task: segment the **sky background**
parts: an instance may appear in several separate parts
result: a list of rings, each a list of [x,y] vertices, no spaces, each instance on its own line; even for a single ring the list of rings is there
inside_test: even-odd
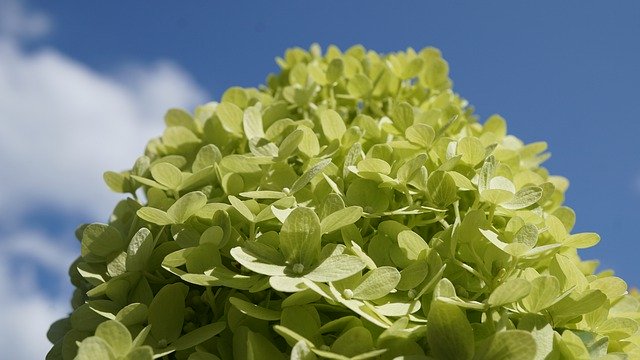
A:
[[[108,1],[0,0],[0,212],[0,346],[7,358],[41,359],[50,347],[44,335],[50,323],[68,312],[71,289],[66,275],[68,266],[80,251],[72,232],[81,222],[105,222],[119,196],[110,193],[102,182],[103,171],[128,169],[151,137],[159,135],[163,128],[162,114],[171,106],[192,109],[194,105],[218,98],[229,86],[256,86],[277,69],[273,59],[289,47],[336,44],[343,49],[359,43],[380,53],[435,45],[449,62],[455,90],[472,103],[482,121],[495,112],[507,118],[510,133],[528,142],[547,140],[552,157],[544,165],[554,174],[566,176],[572,182],[565,203],[577,212],[576,232],[595,231],[603,237],[600,245],[582,252],[583,258],[599,258],[603,268],[612,268],[632,286],[640,286],[638,258],[640,215],[640,93],[640,1],[539,1],[535,2],[511,1],[324,1],[253,1]]]

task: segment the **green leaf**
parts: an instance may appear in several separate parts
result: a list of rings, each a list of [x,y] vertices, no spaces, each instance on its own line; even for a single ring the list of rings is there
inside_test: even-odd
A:
[[[579,249],[592,247],[599,243],[600,239],[599,235],[595,233],[580,233],[578,234],[574,234],[570,235],[563,241],[563,245],[565,246],[577,248]]]
[[[182,171],[175,166],[169,163],[165,162],[161,162],[151,167],[151,173],[155,181],[164,186],[170,189],[178,189],[181,184],[183,179],[182,175]]]
[[[506,202],[499,203],[501,204],[499,205],[507,209],[516,210],[525,208],[536,203],[542,196],[543,192],[542,188],[536,186],[532,186],[523,188],[517,192],[515,194],[512,199]]]
[[[321,243],[321,233],[320,222],[315,212],[309,208],[299,207],[293,210],[286,219],[282,226],[280,234],[280,248],[287,262],[291,264],[301,264],[305,268],[309,268],[316,263],[319,255]]]
[[[320,318],[318,312],[314,306],[310,305],[303,305],[301,306],[294,306],[283,308],[282,312],[280,325],[285,327],[305,338],[315,342],[321,337],[319,331],[320,327]]]
[[[330,348],[332,352],[343,355],[350,358],[360,354],[365,353],[373,349],[374,347],[373,339],[371,333],[366,328],[359,326],[349,329],[337,338]]]
[[[293,184],[290,190],[290,194],[294,194],[303,188],[317,175],[326,167],[331,163],[331,159],[325,159],[320,161],[316,164],[311,167],[300,176]]]
[[[401,277],[400,273],[396,268],[388,266],[382,266],[368,272],[364,275],[360,283],[353,291],[353,298],[364,300],[375,300],[387,295],[396,287],[399,282]]]
[[[156,341],[163,347],[177,339],[181,333],[184,320],[185,302],[185,298],[188,292],[188,287],[181,283],[173,283],[175,284],[164,285],[155,296],[149,308],[149,314],[148,321],[151,326],[151,334]]]
[[[85,227],[82,234],[82,241],[81,252],[82,256],[88,260],[91,260],[90,256],[96,256],[100,258],[107,257],[124,248],[125,244],[119,231],[113,226],[104,224],[94,223]]]
[[[281,312],[279,311],[268,309],[240,299],[236,297],[230,297],[229,302],[241,312],[247,315],[257,319],[269,321],[274,321],[279,320],[281,316]]]
[[[291,360],[316,360],[317,358],[315,354],[310,350],[312,349],[306,341],[302,340],[296,342],[291,351]]]
[[[280,144],[278,151],[278,158],[283,160],[291,156],[298,147],[304,138],[304,131],[297,129],[290,133]]]
[[[246,205],[246,204],[234,196],[230,195],[228,198],[231,205],[244,217],[249,221],[251,222],[255,222],[255,216],[251,211]]]
[[[432,173],[427,182],[428,193],[433,202],[437,205],[445,207],[457,200],[457,188],[453,179],[450,175],[443,171],[437,171]]]
[[[428,251],[429,247],[423,238],[411,230],[401,230],[397,236],[397,246],[392,247],[389,252],[392,260],[399,268],[405,268],[417,260],[423,251]]]
[[[111,190],[115,192],[120,193],[131,192],[130,187],[128,179],[123,174],[110,171],[108,171],[103,174],[103,179],[107,185]]]
[[[137,216],[144,220],[154,224],[161,225],[161,226],[173,224],[178,222],[178,220],[169,215],[164,211],[151,207],[142,207],[137,212]]]
[[[535,359],[536,353],[536,343],[530,332],[519,330],[508,330],[497,333],[487,340],[487,344],[482,345],[485,350],[481,359],[492,360],[531,360]]]
[[[324,282],[337,281],[348,277],[361,271],[365,267],[365,263],[359,258],[355,256],[347,255],[341,254],[343,255],[335,255],[326,259],[310,272],[303,276],[309,280],[317,282]]]
[[[108,320],[98,325],[95,334],[106,342],[116,356],[121,356],[129,352],[132,345],[132,339],[128,329],[124,325],[117,321],[113,320]]]
[[[330,214],[322,220],[320,225],[322,234],[329,233],[340,229],[345,226],[352,224],[359,220],[362,216],[363,212],[361,207],[357,206],[351,206],[346,208],[339,210]]]
[[[329,142],[336,140],[340,140],[345,132],[347,131],[345,123],[341,116],[335,111],[330,109],[323,111],[320,115],[320,121],[324,135],[325,135]]]
[[[531,288],[530,292],[522,301],[523,306],[532,313],[537,313],[545,309],[553,304],[560,294],[561,290],[559,280],[552,276],[541,276],[531,281]]]
[[[200,344],[208,340],[222,332],[226,327],[226,322],[216,322],[198,328],[180,337],[171,344],[171,348],[175,349],[177,351],[185,350],[191,348]]]
[[[435,132],[432,127],[426,124],[416,124],[407,128],[405,132],[405,136],[407,140],[424,148],[429,148],[431,145],[435,137]]]
[[[405,102],[400,103],[395,105],[393,109],[393,117],[392,117],[394,125],[401,133],[405,133],[406,129],[413,125],[414,121],[414,116],[413,107],[409,104]]]
[[[532,286],[527,280],[515,278],[507,281],[499,286],[492,292],[487,301],[490,306],[495,307],[513,303],[525,297],[530,293]]]
[[[391,167],[388,163],[383,160],[374,158],[367,158],[358,162],[357,168],[359,172],[366,172],[382,174],[387,175],[391,172]]]
[[[440,301],[434,301],[431,306],[428,316],[428,323],[426,336],[432,352],[438,359],[444,359],[459,360],[472,359],[474,354],[474,335],[473,330],[467,319],[466,314],[456,306]]]
[[[466,163],[473,166],[484,160],[485,156],[485,149],[481,142],[477,138],[473,137],[464,137],[458,141],[457,148],[456,147],[457,154],[462,155],[461,160]]]
[[[262,335],[261,334],[249,331],[247,335],[247,359],[264,360],[284,360],[284,356],[280,352],[273,343]]]
[[[106,341],[96,336],[94,336],[85,338],[79,345],[77,355],[74,359],[81,360],[115,360],[116,356],[114,355]]]
[[[126,326],[130,326],[140,324],[147,320],[148,312],[148,308],[145,304],[139,303],[132,303],[122,308],[116,315],[115,320]]]
[[[310,158],[315,157],[320,152],[320,147],[317,135],[315,134],[313,130],[306,126],[301,126],[297,129],[303,131],[302,141],[298,144],[298,148],[300,152]]]
[[[216,108],[216,113],[224,130],[239,137],[243,132],[243,121],[244,113],[239,107],[232,103],[228,102],[223,102],[218,104]]]
[[[518,243],[526,245],[529,249],[534,247],[536,245],[538,238],[538,229],[535,225],[531,224],[526,224],[520,228],[515,234],[512,243]]]
[[[130,243],[129,243],[127,251],[126,266],[127,271],[141,271],[145,269],[153,251],[155,246],[155,240],[150,231],[146,228],[141,228],[133,237]]]
[[[344,62],[339,58],[334,59],[327,65],[326,75],[327,83],[331,84],[335,83],[343,74],[344,68]]]
[[[370,93],[372,89],[372,82],[368,77],[363,74],[357,74],[347,83],[347,90],[353,97],[358,98],[366,98]]]
[[[252,271],[261,274],[269,276],[284,276],[286,266],[283,264],[275,264],[269,263],[269,260],[264,258],[257,254],[239,247],[236,247],[230,250],[230,255],[243,266]]]
[[[265,133],[263,128],[262,117],[259,107],[255,106],[251,106],[244,110],[243,119],[243,129],[247,139],[260,138],[265,138]]]
[[[152,360],[154,355],[152,347],[148,346],[142,346],[134,349],[127,354],[123,359],[126,360]]]
[[[199,191],[195,191],[187,194],[178,199],[167,211],[167,215],[172,219],[176,219],[177,223],[184,223],[187,219],[193,215],[199,210],[206,205],[207,201],[207,196],[203,193]]]

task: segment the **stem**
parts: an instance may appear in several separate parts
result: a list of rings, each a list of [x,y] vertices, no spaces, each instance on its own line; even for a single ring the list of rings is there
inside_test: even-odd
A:
[[[256,235],[255,223],[254,222],[250,222],[250,239],[251,241],[255,241]]]
[[[496,208],[496,205],[494,204],[492,204],[490,209],[489,212],[489,219],[488,219],[491,225],[493,226],[493,220]]]

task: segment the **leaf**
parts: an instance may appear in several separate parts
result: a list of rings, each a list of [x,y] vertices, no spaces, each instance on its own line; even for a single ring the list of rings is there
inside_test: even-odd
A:
[[[267,360],[284,360],[285,358],[271,341],[266,338],[261,334],[249,331],[247,335],[247,347],[248,359],[254,359],[258,360],[262,359]]]
[[[317,358],[315,354],[310,350],[312,349],[306,341],[302,340],[296,342],[291,351],[291,355],[290,360],[316,360]]]
[[[175,166],[169,163],[165,162],[161,162],[151,167],[151,174],[154,180],[170,189],[178,189],[182,182],[182,171]]]
[[[373,349],[374,347],[373,339],[371,333],[366,328],[359,326],[353,327],[347,330],[335,340],[331,347],[331,351],[335,353],[350,357],[365,353]]]
[[[440,206],[445,207],[453,203],[457,198],[457,188],[453,179],[450,175],[443,171],[436,171],[430,175],[427,184],[428,194],[434,203]]]
[[[388,266],[382,266],[368,272],[364,275],[360,283],[353,291],[353,298],[364,300],[373,300],[378,299],[390,293],[396,286],[399,282],[401,277],[400,273],[396,268]]]
[[[424,148],[429,148],[431,145],[435,137],[435,132],[431,126],[424,124],[419,123],[408,127],[405,132],[405,137],[407,140]]]
[[[515,234],[512,243],[518,243],[526,245],[529,249],[534,247],[536,245],[538,238],[538,229],[535,225],[531,224],[526,224],[520,228]]]
[[[507,281],[499,286],[492,292],[487,301],[490,306],[495,307],[510,304],[523,298],[530,293],[532,286],[527,280],[515,278]]]
[[[595,233],[580,233],[578,234],[574,234],[570,235],[563,241],[563,245],[565,246],[577,248],[579,249],[592,247],[599,243],[600,239],[599,235]]]
[[[463,311],[456,306],[440,301],[434,301],[431,306],[428,316],[428,323],[426,336],[433,355],[439,359],[463,360],[468,359],[472,359],[474,354],[474,335],[473,330],[466,317]]]
[[[331,84],[335,83],[342,75],[344,70],[344,65],[343,61],[339,58],[335,58],[329,62],[326,72],[326,78],[328,83]]]
[[[148,321],[151,326],[151,335],[160,343],[168,344],[178,339],[181,333],[184,320],[185,300],[188,291],[188,287],[180,282],[163,286],[155,296],[149,308],[149,316]]]
[[[164,211],[151,207],[143,207],[138,210],[136,214],[142,219],[151,223],[163,226],[173,224],[178,222],[178,220],[170,216]]]
[[[299,145],[303,140],[304,136],[304,131],[297,129],[290,133],[280,144],[278,151],[278,158],[282,160],[287,158],[292,155]]]
[[[240,299],[236,297],[230,297],[229,302],[241,312],[247,315],[257,319],[268,321],[273,321],[280,320],[281,312],[279,311],[268,309],[246,301]]]
[[[346,208],[339,210],[330,214],[321,221],[320,225],[322,234],[329,233],[340,229],[345,226],[352,224],[359,220],[362,216],[363,212],[361,207],[357,206],[351,206]]]
[[[301,153],[305,155],[309,158],[315,157],[320,152],[320,147],[317,135],[313,131],[313,130],[306,126],[301,126],[297,128],[303,132],[303,136],[301,141],[299,142],[298,147]]]
[[[319,255],[321,243],[321,233],[320,222],[315,212],[309,208],[299,207],[292,211],[283,223],[280,234],[280,248],[287,262],[291,264],[300,264],[309,269],[316,261]]]
[[[495,159],[493,155],[486,158],[481,169],[479,178],[478,183],[478,189],[481,195],[486,189],[487,191],[490,187],[490,181],[494,176],[496,164]]]
[[[391,172],[391,168],[389,164],[383,160],[374,158],[369,158],[361,160],[358,164],[357,168],[359,172],[366,172],[382,174],[387,175]]]
[[[113,191],[119,193],[123,193],[131,191],[128,179],[123,174],[110,171],[108,171],[103,174],[103,179],[109,188]]]
[[[153,251],[155,246],[155,240],[150,231],[146,228],[141,228],[133,237],[130,243],[129,243],[127,251],[126,266],[127,271],[141,271],[145,269]]]
[[[355,98],[366,98],[370,93],[372,89],[372,82],[368,77],[363,74],[357,74],[347,83],[347,91]]]
[[[96,336],[92,336],[84,339],[78,346],[78,350],[77,355],[74,359],[81,360],[115,360],[116,356],[112,352],[108,344],[101,338]]]
[[[176,219],[177,223],[184,223],[187,219],[193,215],[199,210],[206,205],[207,201],[207,196],[200,191],[195,191],[187,194],[181,197],[167,210],[167,214],[171,219]]]
[[[303,305],[301,306],[294,306],[283,308],[281,318],[280,325],[285,327],[305,338],[315,342],[319,340],[320,336],[319,330],[320,328],[320,317],[315,307],[311,305]]]
[[[486,349],[481,359],[492,360],[531,360],[535,359],[536,351],[536,343],[532,336],[529,332],[520,330],[507,330],[498,332],[486,341],[489,343],[482,346]]]
[[[345,132],[347,131],[345,123],[341,116],[335,111],[330,109],[323,111],[320,115],[320,121],[324,135],[325,135],[329,142],[336,140],[340,140]]]
[[[247,139],[260,138],[265,138],[265,133],[263,127],[262,120],[262,116],[259,107],[255,106],[251,106],[244,110],[243,119],[243,129]]]
[[[255,216],[252,212],[246,205],[246,204],[234,196],[230,195],[228,198],[230,203],[233,207],[235,209],[245,218],[250,222],[255,222]]]
[[[532,186],[523,188],[517,192],[515,194],[511,200],[506,202],[500,203],[500,207],[501,206],[507,209],[516,210],[525,208],[536,203],[542,196],[543,192],[542,188],[536,186]]]
[[[171,344],[171,348],[175,349],[177,351],[185,350],[191,348],[200,344],[208,340],[222,332],[226,327],[226,322],[216,322],[198,328],[180,337]]]
[[[134,349],[127,354],[123,359],[126,360],[152,360],[154,355],[153,350],[151,346],[142,346]]]
[[[413,125],[414,119],[413,107],[409,104],[405,102],[402,102],[395,105],[393,109],[393,121],[394,125],[401,133],[405,133],[407,128]]]
[[[95,335],[104,340],[109,346],[115,356],[121,356],[129,352],[132,345],[132,339],[128,329],[124,325],[117,321],[113,320],[108,320],[98,325]]]
[[[341,254],[343,255],[335,255],[326,259],[310,272],[303,276],[309,280],[319,282],[324,282],[337,281],[348,277],[360,271],[365,267],[365,263],[359,258],[355,256],[347,255]]]
[[[484,160],[485,156],[485,149],[481,142],[477,138],[473,137],[464,137],[458,141],[456,150],[457,154],[462,155],[461,160],[466,163],[473,166]]]
[[[122,308],[116,315],[115,320],[116,320],[125,326],[130,326],[140,324],[147,320],[148,314],[148,308],[145,304],[139,303],[132,303]]]
[[[319,162],[311,167],[296,180],[293,184],[290,190],[290,194],[292,195],[303,188],[330,163],[331,163],[331,159],[324,159]]]
[[[92,256],[96,256],[100,259],[109,256],[118,251],[124,248],[124,242],[120,233],[116,228],[110,225],[95,223],[85,227],[82,233],[82,238],[81,253],[83,258],[90,258]]]
[[[194,173],[205,168],[213,165],[219,163],[222,159],[222,153],[220,153],[220,149],[216,146],[212,144],[207,144],[199,149],[198,152],[191,168]]]
[[[554,276],[541,276],[531,281],[531,289],[529,293],[522,301],[523,306],[532,313],[537,313],[545,309],[553,304],[560,294],[561,290],[559,281]]]
[[[230,250],[230,255],[243,266],[248,269],[259,274],[270,276],[284,276],[284,273],[286,266],[282,264],[272,264],[256,255],[250,252],[246,251],[240,247],[236,247]]]
[[[244,113],[239,107],[232,103],[228,102],[223,102],[218,104],[216,108],[216,113],[224,130],[228,132],[237,136],[241,136],[243,132],[243,121]]]

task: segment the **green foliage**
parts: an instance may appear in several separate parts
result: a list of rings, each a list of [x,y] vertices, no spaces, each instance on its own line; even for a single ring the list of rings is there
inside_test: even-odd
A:
[[[108,223],[83,225],[76,233],[81,242],[81,257],[71,266],[71,282],[77,287],[70,316],[53,324],[48,335],[54,346],[47,358],[77,359],[394,359],[402,356],[413,359],[640,359],[640,299],[609,271],[596,273],[597,262],[580,260],[576,250],[595,245],[601,239],[594,233],[571,234],[576,214],[562,203],[568,180],[550,174],[540,165],[548,156],[545,143],[526,144],[506,132],[506,121],[496,114],[480,124],[465,100],[452,91],[446,63],[435,48],[381,55],[356,45],[344,52],[331,45],[324,54],[315,44],[308,52],[296,47],[277,60],[282,72],[270,75],[261,88],[230,88],[219,101],[196,107],[193,115],[181,110],[169,110],[163,135],[150,141],[145,152],[128,171],[104,173],[105,182],[112,190],[131,195],[116,206]]]

